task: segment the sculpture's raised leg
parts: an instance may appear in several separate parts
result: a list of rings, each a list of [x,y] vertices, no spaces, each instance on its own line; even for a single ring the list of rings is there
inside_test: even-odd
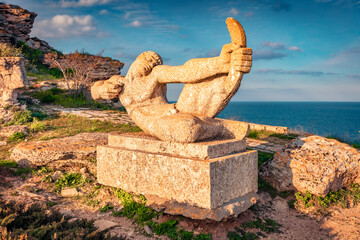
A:
[[[213,118],[221,112],[226,107],[230,100],[239,89],[243,74],[242,72],[235,70],[233,61],[231,62],[229,75],[219,75],[202,82],[193,84],[185,84],[185,85],[176,105],[176,107],[180,112],[209,117]],[[229,32],[231,37],[232,43],[239,45],[243,48],[246,47],[246,36],[243,28],[238,21],[232,18],[228,18],[226,21]],[[231,55],[238,54],[242,50],[241,48],[234,51]]]

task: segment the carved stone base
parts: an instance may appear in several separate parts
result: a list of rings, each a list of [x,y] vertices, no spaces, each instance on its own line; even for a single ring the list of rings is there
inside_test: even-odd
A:
[[[126,191],[146,195],[149,205],[171,214],[177,214],[196,219],[211,219],[219,221],[230,216],[236,216],[256,202],[257,180],[257,151],[245,151],[246,144],[244,140],[231,139],[187,144],[165,142],[141,133],[135,134],[109,135],[109,146],[97,146],[97,171],[99,183],[121,188]]]

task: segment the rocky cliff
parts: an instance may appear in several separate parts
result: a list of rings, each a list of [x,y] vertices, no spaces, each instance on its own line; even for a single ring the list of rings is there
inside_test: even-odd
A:
[[[18,6],[9,4],[5,4],[0,2],[0,42],[3,42],[15,44],[17,41],[21,41],[26,42],[30,39],[29,35],[33,26],[34,21],[37,14],[29,11]]]
[[[13,45],[19,41],[25,42],[28,46],[34,49],[39,49],[41,52],[46,53],[54,49],[47,43],[47,42],[36,37],[30,38],[30,33],[34,23],[37,14],[24,9],[17,5],[7,4],[0,2],[0,42],[6,43],[10,43]],[[103,61],[99,65],[99,66],[90,73],[91,79],[94,81],[107,79],[114,75],[119,75],[121,70],[124,65],[122,62],[107,57],[103,57]]]

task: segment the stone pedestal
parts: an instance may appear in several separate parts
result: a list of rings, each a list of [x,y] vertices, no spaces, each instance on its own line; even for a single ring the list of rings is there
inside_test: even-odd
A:
[[[117,187],[136,194],[143,194],[148,199],[147,204],[155,208],[171,214],[177,214],[196,219],[211,219],[219,221],[230,216],[236,216],[256,202],[257,180],[257,151],[246,151],[246,140],[231,139],[187,144],[162,141],[142,133],[134,134],[110,134],[108,146],[97,146],[97,166],[98,182],[102,184]]]

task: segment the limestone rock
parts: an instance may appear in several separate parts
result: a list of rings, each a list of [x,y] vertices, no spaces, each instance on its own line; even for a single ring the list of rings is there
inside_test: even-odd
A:
[[[43,52],[48,52],[54,49],[47,43],[47,42],[36,37],[32,37],[25,43],[30,47],[36,49],[38,49]]]
[[[280,151],[275,154],[274,159],[265,163],[260,170],[260,175],[264,178],[280,191],[290,190],[294,190],[303,192],[308,191],[313,194],[320,195],[325,195],[331,190],[335,191],[354,182],[360,182],[360,152],[348,145],[333,139],[328,139],[318,136],[310,136],[301,138],[294,140]]]
[[[12,43],[13,44],[17,42],[17,41],[21,41],[26,42],[30,37],[29,35],[34,22],[35,18],[38,14],[31,12],[16,5],[0,3],[0,42]]]
[[[117,226],[118,224],[114,222],[106,220],[104,220],[100,219],[102,220],[97,220],[94,222],[94,226],[98,228],[98,231],[104,231],[113,227]]]
[[[18,89],[24,87],[28,84],[28,80],[26,76],[25,67],[25,62],[24,58],[18,57],[2,57],[0,60],[0,106],[12,105],[17,103]]]
[[[22,133],[26,135],[27,135],[28,127],[25,125],[17,125],[13,126],[9,126],[5,127],[0,130],[0,136],[3,137],[9,137],[15,133],[18,132]]]
[[[56,181],[57,179],[62,178],[63,174],[61,171],[56,171],[51,177],[53,181]]]
[[[61,196],[66,197],[71,197],[78,196],[79,194],[79,193],[76,188],[65,188],[61,190]]]
[[[11,155],[11,159],[17,161],[20,165],[27,166],[39,166],[43,165],[60,160],[75,159],[82,159],[86,158],[90,156],[95,156],[96,150],[96,146],[107,145],[107,133],[82,133],[74,136],[56,139],[53,139],[48,141],[26,142],[21,143],[14,148]]]

